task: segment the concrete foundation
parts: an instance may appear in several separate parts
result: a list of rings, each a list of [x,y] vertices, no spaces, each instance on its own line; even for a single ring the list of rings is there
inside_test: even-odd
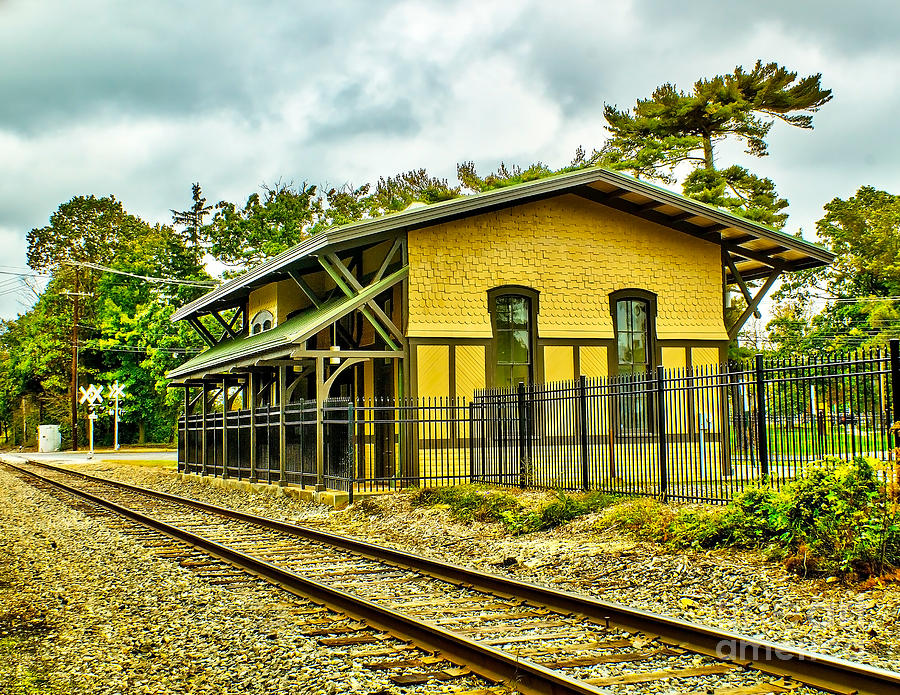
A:
[[[301,487],[293,485],[282,486],[277,484],[257,483],[230,478],[224,479],[217,477],[186,473],[176,473],[177,479],[201,482],[222,489],[254,493],[269,494],[275,496],[287,496],[300,501],[314,502],[330,506],[336,509],[341,509],[349,504],[349,496],[347,492],[334,490],[315,491],[312,487]]]

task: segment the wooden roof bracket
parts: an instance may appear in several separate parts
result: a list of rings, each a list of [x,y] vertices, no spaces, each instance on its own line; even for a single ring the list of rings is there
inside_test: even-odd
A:
[[[773,267],[764,284],[751,299],[748,299],[748,306],[732,326],[728,328],[728,334],[729,340],[734,340],[741,329],[752,314],[758,314],[759,303],[768,292],[783,271],[783,267]]]
[[[733,258],[727,249],[723,247],[722,251],[723,259],[731,273],[734,280],[738,285],[748,305],[748,306],[753,302],[753,298],[735,263]],[[761,318],[761,313],[757,310],[752,313],[755,318]]]
[[[400,330],[384,312],[373,298],[360,307],[360,312],[369,321],[391,349],[397,350],[405,345],[405,338]],[[318,261],[345,295],[349,297],[358,296],[364,288],[343,263],[335,254],[329,253],[318,256]]]
[[[211,311],[210,313],[219,323],[224,328],[224,332],[220,338],[219,343],[227,337],[234,338],[238,336],[238,332],[235,331],[233,327],[233,321],[234,317],[232,317],[232,322],[228,322],[216,311]]]
[[[287,273],[300,289],[308,298],[314,307],[318,308],[322,305],[322,301],[303,278],[295,270],[288,270]]]
[[[186,319],[191,326],[210,347],[216,346],[217,342],[215,338],[200,321],[198,317],[192,316]]]

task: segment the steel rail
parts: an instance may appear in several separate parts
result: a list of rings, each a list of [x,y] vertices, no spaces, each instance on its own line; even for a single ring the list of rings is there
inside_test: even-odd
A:
[[[207,503],[33,461],[29,463],[67,474],[181,504],[346,550],[372,559],[401,565],[436,578],[488,592],[531,602],[565,613],[577,613],[622,629],[656,635],[676,646],[780,677],[787,677],[830,692],[865,695],[900,695],[900,673],[894,672],[751,637],[665,616],[619,604],[472,569],[411,553],[312,528],[253,515]]]
[[[475,674],[495,682],[515,683],[522,692],[543,695],[603,695],[607,692],[582,681],[453,632],[428,621],[421,620],[290,571],[179,527],[158,520],[85,491],[10,463],[4,460],[3,464],[154,530],[203,550],[207,553],[241,568],[295,595],[313,599],[364,622],[403,641],[412,640],[419,646],[465,665]],[[54,470],[70,472],[50,466]],[[97,481],[108,482],[96,477]]]

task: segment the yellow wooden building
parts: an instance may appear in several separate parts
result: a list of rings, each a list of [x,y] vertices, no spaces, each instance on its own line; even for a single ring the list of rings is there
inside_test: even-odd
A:
[[[614,171],[592,168],[431,205],[417,204],[402,212],[323,231],[177,310],[174,319],[190,321],[211,347],[173,371],[169,377],[186,387],[223,388],[227,402],[240,390],[243,409],[254,410],[261,401],[282,406],[297,400],[316,399],[320,410],[326,398],[470,397],[481,388],[646,372],[658,366],[689,368],[723,361],[728,344],[781,273],[828,264],[833,256],[821,247]],[[730,326],[723,312],[730,293],[743,293],[749,306]],[[319,458],[321,462],[323,424],[319,422]]]

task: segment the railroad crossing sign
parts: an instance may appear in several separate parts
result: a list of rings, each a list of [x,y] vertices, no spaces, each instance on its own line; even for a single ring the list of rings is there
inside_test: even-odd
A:
[[[83,387],[78,387],[82,395],[79,400],[79,404],[87,404],[90,406],[94,406],[95,404],[103,401],[103,392],[105,387],[101,385],[99,386],[91,384],[87,388]]]
[[[112,409],[110,414],[114,415],[114,451],[119,449],[118,435],[119,413],[119,399],[125,397],[125,386],[119,384],[117,379],[109,388],[108,399],[114,401],[114,408]]]
[[[88,406],[88,419],[90,443],[90,450],[89,457],[93,457],[93,422],[99,417],[95,407],[104,401],[103,391],[108,387],[101,385],[89,384],[87,388],[79,386],[80,394],[79,403]],[[119,450],[118,437],[119,405],[119,399],[125,397],[125,387],[116,380],[108,389],[107,399],[114,402],[114,407],[110,408],[109,414],[115,416],[114,433],[114,449]]]

